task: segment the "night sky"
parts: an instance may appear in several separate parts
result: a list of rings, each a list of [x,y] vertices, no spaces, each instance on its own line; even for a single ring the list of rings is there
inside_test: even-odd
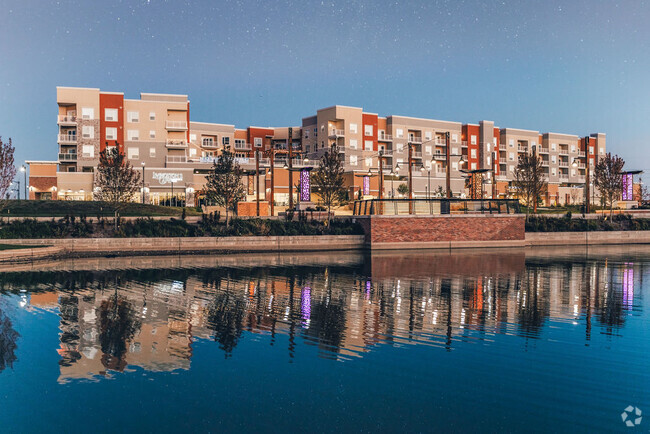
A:
[[[316,109],[336,104],[358,106],[383,116],[394,114],[475,123],[486,118],[499,126],[583,135],[596,132],[607,133],[607,149],[624,157],[627,169],[650,169],[650,161],[645,130],[650,123],[650,4],[646,1],[443,1],[174,1],[155,0],[69,1],[0,0],[0,136],[13,138],[19,164],[28,159],[56,159],[56,86],[98,87],[106,91],[124,91],[127,98],[139,98],[140,92],[189,94],[192,120],[232,124],[238,127],[300,125],[302,118],[316,113]]]

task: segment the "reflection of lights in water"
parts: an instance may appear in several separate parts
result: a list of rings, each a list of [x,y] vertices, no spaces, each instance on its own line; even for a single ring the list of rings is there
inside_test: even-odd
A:
[[[159,283],[154,286],[154,294],[159,295],[178,295],[183,293],[184,289],[184,285],[182,281],[173,281],[171,282]]]
[[[285,311],[284,320],[287,321],[289,316],[290,309],[289,306],[286,306]]]
[[[576,315],[577,317],[578,313],[578,305],[576,304],[574,304],[574,315]]]
[[[272,293],[269,298],[268,311],[272,310],[272,304],[274,299],[274,295]]]
[[[371,283],[369,279],[367,282],[366,280],[366,299],[369,299],[371,291]]]
[[[401,301],[401,297],[398,296],[397,298],[396,311],[398,313],[400,313],[401,309],[400,311]]]
[[[437,308],[436,310],[434,310],[433,314],[433,318],[432,322],[434,325],[437,324],[438,314]]]
[[[303,323],[303,327],[308,328],[310,323],[311,309],[311,287],[303,287],[301,294],[301,308]]]
[[[464,308],[461,311],[460,324],[460,328],[464,328],[465,320],[466,316],[466,312]]]
[[[634,280],[633,263],[625,263],[626,268],[623,271],[623,302],[625,306],[630,307],[633,305],[634,293]]]

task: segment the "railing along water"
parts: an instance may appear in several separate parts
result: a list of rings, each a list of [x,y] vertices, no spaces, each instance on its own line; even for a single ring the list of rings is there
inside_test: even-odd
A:
[[[518,200],[514,199],[455,199],[434,198],[430,199],[379,199],[357,200],[353,204],[353,215],[434,215],[457,214],[515,214],[520,213],[520,205]]]

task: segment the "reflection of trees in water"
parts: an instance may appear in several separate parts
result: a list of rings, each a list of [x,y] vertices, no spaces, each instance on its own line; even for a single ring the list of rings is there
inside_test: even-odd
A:
[[[520,291],[520,297],[517,304],[517,321],[520,332],[527,337],[538,337],[542,330],[547,319],[550,315],[550,307],[547,289],[541,288],[540,281],[541,270],[538,268],[529,268],[527,271],[525,284],[518,280],[517,285]]]
[[[72,366],[78,360],[82,358],[81,354],[77,350],[80,338],[79,321],[79,314],[78,297],[73,295],[60,295],[59,300],[60,331],[61,329],[60,338],[62,349],[60,353],[61,357],[58,363],[62,366]]]
[[[208,307],[207,324],[208,328],[214,331],[214,340],[218,342],[226,357],[230,357],[240,338],[243,330],[243,322],[246,311],[246,306],[245,301],[242,297],[238,297],[230,292],[230,280],[226,280],[226,287],[225,291],[220,290],[221,280],[214,281],[216,291],[212,300]]]
[[[106,368],[121,371],[126,367],[126,360],[127,344],[135,335],[139,331],[141,324],[133,305],[126,297],[117,294],[117,292],[107,299],[102,301],[99,307],[99,340],[103,354],[102,359],[102,363]]]
[[[7,367],[13,368],[13,364],[17,359],[15,352],[17,348],[17,340],[20,335],[13,327],[13,325],[9,317],[0,309],[0,373]]]
[[[319,300],[311,305],[311,320],[310,327],[305,331],[305,335],[316,339],[319,345],[325,347],[330,351],[339,351],[342,345],[346,327],[346,317],[345,308],[338,302],[329,302],[326,300]]]

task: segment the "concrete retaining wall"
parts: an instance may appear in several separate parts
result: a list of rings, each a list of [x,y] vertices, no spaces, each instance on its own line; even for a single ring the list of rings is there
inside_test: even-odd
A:
[[[0,251],[0,262],[27,262],[39,259],[52,257],[61,254],[63,250],[63,247],[54,246],[50,247],[39,247],[35,248],[13,249]],[[30,245],[38,245],[38,243],[30,243]]]
[[[628,244],[650,244],[650,231],[593,231],[591,232],[530,232],[526,233],[525,242],[526,246],[560,246],[583,245],[605,245]]]
[[[280,236],[258,237],[199,237],[151,238],[88,238],[66,239],[13,239],[1,240],[2,243],[17,245],[45,245],[58,247],[62,253],[83,255],[88,254],[111,254],[122,255],[149,253],[199,252],[254,252],[343,250],[360,249],[364,247],[364,235],[351,235],[349,236]]]

